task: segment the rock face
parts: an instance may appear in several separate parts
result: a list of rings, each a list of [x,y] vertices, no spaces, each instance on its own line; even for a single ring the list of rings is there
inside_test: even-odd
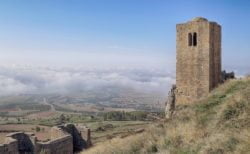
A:
[[[218,85],[221,81],[221,26],[215,22],[209,22],[206,18],[198,17],[186,23],[181,24],[177,24],[176,28],[177,30],[177,43],[176,47],[177,53],[176,60],[177,58],[176,71],[176,85],[177,89],[176,94],[176,103],[181,104],[189,103],[199,99],[204,96],[208,95],[209,92]]]
[[[168,98],[165,104],[166,106],[165,111],[165,115],[166,119],[170,119],[172,116],[175,109],[175,103],[176,99],[175,98],[175,94],[176,86],[174,85],[172,85],[172,87],[168,95]]]

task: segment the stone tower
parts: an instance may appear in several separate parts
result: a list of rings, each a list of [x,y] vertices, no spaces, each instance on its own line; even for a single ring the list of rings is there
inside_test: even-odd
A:
[[[192,20],[182,24],[177,24],[176,29],[177,27],[177,52],[176,59],[177,57],[176,72],[176,88],[177,86],[176,95],[176,103],[188,103],[197,100],[202,97],[205,96],[214,88],[220,83],[221,69],[221,26],[215,22],[209,22],[206,18],[197,17]]]

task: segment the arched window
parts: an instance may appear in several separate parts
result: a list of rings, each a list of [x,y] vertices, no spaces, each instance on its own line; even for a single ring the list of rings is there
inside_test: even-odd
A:
[[[197,46],[197,34],[196,31],[193,35],[193,46]]]
[[[192,34],[190,32],[188,35],[188,45],[191,46],[192,46]]]

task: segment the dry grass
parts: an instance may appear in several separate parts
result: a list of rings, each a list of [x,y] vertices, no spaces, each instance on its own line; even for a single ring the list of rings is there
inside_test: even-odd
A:
[[[127,137],[122,139],[120,138],[115,138],[111,140],[105,142],[94,147],[89,150],[84,152],[85,153],[95,153],[99,154],[108,153],[137,153],[139,152],[146,153],[150,151],[155,150],[153,147],[154,147],[155,143],[158,139],[157,138],[159,137],[159,133],[165,133],[161,131],[165,130],[163,129],[159,129],[157,133],[155,132],[157,128],[153,127],[152,128],[148,128],[148,130],[147,131],[143,133],[130,136]]]
[[[0,125],[0,144],[1,142],[2,144],[6,137],[6,135],[12,132],[17,132],[21,131],[26,132],[31,132],[35,133],[35,137],[36,136],[38,140],[46,140],[50,138],[50,130],[51,128],[46,126],[42,126],[29,124],[6,124],[4,125]],[[39,127],[40,129],[40,131],[36,131],[36,127]]]
[[[176,110],[175,117],[171,120],[167,121],[164,123],[156,123],[147,129],[144,133],[124,138],[125,139],[116,138],[98,145],[84,152],[85,153],[119,153],[174,153],[206,153],[210,154],[225,153],[250,153],[250,76],[244,79],[234,80],[229,81],[213,91],[208,97],[198,102],[187,105],[179,105]]]

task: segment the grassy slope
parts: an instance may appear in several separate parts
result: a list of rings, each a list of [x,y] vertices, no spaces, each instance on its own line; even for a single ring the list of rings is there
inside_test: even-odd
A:
[[[144,133],[124,138],[125,139],[116,138],[94,147],[83,153],[86,153],[151,153],[209,153],[213,154],[222,153],[250,153],[250,78],[245,78],[247,79],[229,81],[213,91],[208,97],[198,102],[187,105],[177,105],[177,109],[174,118],[164,123],[157,123],[148,128]]]

